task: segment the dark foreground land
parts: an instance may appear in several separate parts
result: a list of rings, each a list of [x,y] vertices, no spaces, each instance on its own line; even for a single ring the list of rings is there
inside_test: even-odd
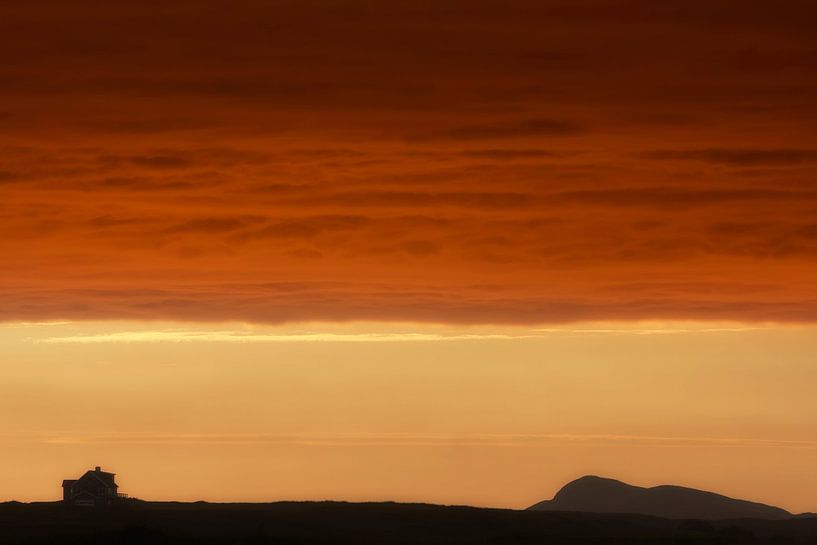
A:
[[[17,544],[152,544],[282,544],[296,545],[341,544],[355,545],[444,544],[720,544],[801,544],[817,545],[817,519],[697,521],[693,520],[672,520],[645,516],[556,512],[537,512],[410,504],[378,503],[356,504],[333,502],[251,504],[162,503],[140,502],[106,511],[67,509],[52,503],[24,504],[12,503],[0,504],[0,545]]]

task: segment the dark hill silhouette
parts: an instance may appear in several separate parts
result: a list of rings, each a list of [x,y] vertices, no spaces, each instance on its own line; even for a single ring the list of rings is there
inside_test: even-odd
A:
[[[648,515],[674,519],[703,519],[708,520],[750,518],[763,519],[782,519],[793,518],[792,514],[783,509],[759,503],[731,498],[715,493],[677,486],[665,485],[648,488],[630,485],[617,480],[593,476],[585,476],[571,482],[558,491],[553,499],[540,502],[527,509],[537,511],[574,511],[598,513],[615,513]]]
[[[697,520],[675,520],[628,514],[545,512],[414,504],[321,502],[256,504],[164,503],[135,501],[100,509],[67,507],[56,503],[20,504],[0,504],[0,545],[398,545],[669,545],[817,545],[817,519],[760,520],[754,519],[705,521]]]

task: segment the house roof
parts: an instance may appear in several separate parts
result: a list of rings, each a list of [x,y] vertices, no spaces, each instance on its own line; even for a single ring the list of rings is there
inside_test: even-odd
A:
[[[106,486],[111,487],[117,487],[115,480],[115,474],[113,473],[104,472],[100,470],[92,470],[86,472],[81,478],[80,480],[83,480],[89,477],[97,480]]]
[[[79,479],[70,479],[64,480],[62,486],[65,487],[72,487],[78,483],[80,487],[89,485],[94,486],[98,486],[101,484],[108,488],[118,488],[118,486],[115,482],[115,474],[98,469],[86,471]]]

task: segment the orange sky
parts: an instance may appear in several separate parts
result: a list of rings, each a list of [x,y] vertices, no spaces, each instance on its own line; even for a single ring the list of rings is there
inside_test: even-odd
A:
[[[813,384],[813,324],[817,317],[817,5],[810,1],[486,0],[364,0],[197,1],[5,0],[0,7],[0,388],[0,428],[9,432],[0,466],[28,469],[0,475],[0,493],[28,499],[49,497],[45,480],[26,490],[33,472],[48,478],[110,462],[132,472],[129,487],[146,496],[223,498],[318,497],[421,499],[515,506],[538,500],[567,478],[598,469],[645,484],[675,480],[807,509],[810,482],[794,477],[814,470],[814,446],[769,446],[756,441],[814,441],[814,407],[801,390]],[[190,456],[187,445],[129,447],[137,435],[152,434],[223,436],[230,445],[205,448],[196,468],[214,474],[231,458],[248,468],[277,452],[282,458],[254,491],[225,482],[201,492],[190,478],[178,486],[137,488],[158,458],[175,468]],[[741,446],[688,448],[674,443],[665,465],[642,443],[547,446],[552,438],[512,451],[485,446],[441,457],[419,444],[438,433],[472,443],[475,435],[554,434],[630,437],[741,439]],[[410,434],[409,446],[357,455],[337,445],[305,456],[298,446],[268,438],[292,434]],[[554,350],[541,335],[570,326],[621,340],[602,351],[614,364],[583,353],[586,333]],[[359,479],[306,486],[303,475],[319,465]],[[547,382],[561,372],[558,396],[588,400],[557,412]],[[316,407],[284,425],[272,417],[290,410],[279,397]],[[220,418],[211,400],[247,400],[236,416]],[[235,432],[265,437],[259,450],[234,450]],[[104,448],[87,439],[57,447],[47,441],[64,433],[103,437]],[[320,374],[336,352],[351,366],[347,377]],[[675,376],[691,387],[672,398],[669,422],[661,411]],[[266,328],[259,339],[234,341],[234,328]],[[88,403],[63,413],[64,400],[85,389]],[[643,328],[677,331],[662,345]],[[286,379],[293,391],[252,389]],[[131,383],[121,411],[115,394],[125,380]],[[400,359],[405,342],[414,347],[415,364]],[[454,467],[471,469],[491,482],[473,481]],[[282,377],[277,366],[297,363],[297,373]],[[202,407],[200,427],[187,407]],[[314,341],[327,351],[299,352]],[[699,386],[709,398],[698,410]],[[304,330],[320,337],[290,339]],[[606,391],[584,390],[588,380]],[[725,462],[742,451],[737,467]]]
[[[656,318],[812,321],[817,317],[817,205],[814,91],[817,11],[809,1],[747,6],[745,2],[536,1],[414,2],[101,2],[4,2],[0,16],[0,48],[6,52],[0,73],[0,229],[2,320],[145,318],[258,321],[379,319],[448,322],[517,323]]]
[[[257,501],[296,499],[399,500],[520,508],[552,495],[562,484],[585,473],[607,475],[641,484],[676,483],[775,504],[796,511],[814,510],[817,481],[817,398],[813,395],[817,356],[814,326],[782,327],[716,323],[587,324],[556,327],[458,327],[409,324],[303,324],[274,327],[242,324],[92,323],[10,324],[0,327],[0,353],[4,354],[0,399],[0,499],[58,499],[60,481],[99,464],[118,473],[122,491],[146,499]]]

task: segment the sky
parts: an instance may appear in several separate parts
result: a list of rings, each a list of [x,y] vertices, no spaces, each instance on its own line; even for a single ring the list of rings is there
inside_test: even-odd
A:
[[[805,393],[814,383],[814,324],[817,320],[817,36],[817,6],[807,1],[490,0],[421,2],[402,0],[194,1],[7,0],[0,7],[0,398],[0,499],[54,499],[58,481],[93,465],[111,466],[140,497],[203,499],[403,499],[520,507],[548,496],[571,477],[599,471],[640,484],[678,482],[773,502],[795,510],[817,510],[814,488],[816,408]]]

